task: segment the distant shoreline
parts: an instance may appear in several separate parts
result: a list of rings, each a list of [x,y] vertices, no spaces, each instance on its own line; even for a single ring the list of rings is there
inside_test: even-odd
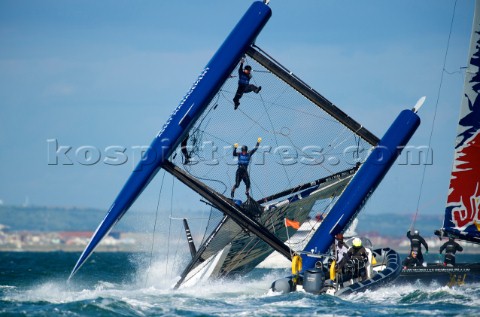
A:
[[[65,252],[80,253],[84,251],[84,247],[78,246],[27,246],[20,248],[13,246],[6,246],[4,245],[0,247],[0,252],[44,252]],[[143,253],[147,252],[143,244],[143,248],[139,246],[123,246],[99,245],[95,250],[95,252],[110,252],[139,253]],[[457,256],[461,256],[463,254],[473,255],[480,254],[480,249],[476,248],[472,248],[460,253],[457,253]],[[409,249],[401,247],[391,247],[401,255],[405,255],[409,253]],[[443,258],[444,254],[440,255],[438,251],[433,253],[431,251],[429,254],[430,256],[434,255],[438,255]]]

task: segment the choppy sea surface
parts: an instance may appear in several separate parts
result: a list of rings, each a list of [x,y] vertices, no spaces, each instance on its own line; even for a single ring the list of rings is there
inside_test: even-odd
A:
[[[267,291],[274,280],[288,275],[288,271],[276,269],[257,269],[242,278],[216,281],[185,289],[171,290],[176,278],[167,273],[172,264],[162,260],[150,261],[147,254],[119,253],[95,253],[70,283],[65,282],[80,253],[53,252],[49,253],[16,252],[1,252],[0,257],[0,316],[437,316],[480,316],[480,284],[473,284],[451,288],[440,285],[425,285],[421,283],[405,286],[390,286],[379,290],[340,297],[325,295],[318,296],[304,293],[277,294]],[[463,261],[478,260],[479,255],[462,255]]]

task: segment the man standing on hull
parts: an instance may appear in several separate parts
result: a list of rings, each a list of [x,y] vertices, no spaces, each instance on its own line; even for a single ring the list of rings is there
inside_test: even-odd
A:
[[[455,239],[450,237],[448,241],[441,246],[439,251],[441,255],[444,250],[445,250],[445,254],[444,265],[455,265],[455,254],[457,251],[461,252],[463,251],[463,247],[461,247],[458,243],[453,240]]]
[[[262,139],[259,137],[257,140],[256,146],[253,150],[249,151],[247,146],[243,145],[240,153],[237,153],[238,144],[237,143],[234,145],[233,156],[238,156],[238,168],[236,173],[235,184],[231,191],[231,198],[234,198],[235,191],[239,186],[242,179],[246,186],[246,190],[245,194],[249,197],[250,184],[250,180],[248,172],[248,166],[250,162],[251,157],[257,150]]]
[[[410,252],[414,251],[417,252],[417,256],[419,263],[423,265],[424,259],[422,252],[421,245],[425,246],[426,254],[428,254],[428,245],[423,237],[421,237],[418,230],[414,230],[413,235],[412,235],[410,229],[407,233],[407,238],[411,239],[410,240],[411,246],[411,250]]]

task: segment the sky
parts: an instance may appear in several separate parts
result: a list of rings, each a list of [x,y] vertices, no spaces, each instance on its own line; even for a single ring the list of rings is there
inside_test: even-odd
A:
[[[30,205],[98,208],[107,210],[131,173],[133,164],[109,165],[102,162],[111,146],[124,146],[132,160],[139,155],[138,146],[148,146],[214,53],[252,2],[247,0],[163,1],[108,0],[104,1],[65,1],[55,0],[31,1],[1,0],[0,7],[0,198],[4,205]],[[391,212],[413,215],[418,208],[420,214],[443,213],[453,158],[453,148],[458,117],[473,16],[474,0],[391,0],[306,0],[302,1],[270,0],[273,15],[255,42],[307,83],[380,138],[401,110],[412,107],[421,96],[428,96],[419,114],[423,122],[409,144],[415,146],[429,145],[431,132],[432,164],[428,165],[423,179],[424,165],[395,164],[365,207],[365,212],[373,214]],[[164,191],[173,193],[173,203],[179,210],[189,213],[205,207],[198,203],[198,196],[166,176]],[[161,178],[159,173],[132,208],[145,211],[156,210]],[[99,149],[100,164],[82,165],[82,154],[87,147]],[[67,157],[54,155],[58,149],[70,149]],[[159,208],[169,209],[172,203],[165,199]]]

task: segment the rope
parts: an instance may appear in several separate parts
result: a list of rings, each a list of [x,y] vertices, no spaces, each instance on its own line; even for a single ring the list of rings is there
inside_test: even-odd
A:
[[[160,189],[157,202],[155,217],[153,230],[152,233],[152,241],[150,253],[150,259],[145,281],[145,288],[147,283],[150,270],[152,263],[153,254],[153,250],[155,243],[155,234],[158,216],[159,207],[161,198],[161,195],[163,187],[166,171],[164,171],[162,178]]]
[[[177,244],[175,245],[179,246],[181,241],[184,236],[185,232],[183,228],[181,227],[179,227],[177,242]],[[178,263],[178,252],[179,248],[178,247],[175,249],[175,253],[173,259],[173,263]]]
[[[284,217],[283,224],[284,224],[287,237],[287,241],[291,240],[290,239],[290,237],[288,231],[288,227],[285,220],[286,220],[286,217]],[[294,252],[290,246],[290,242],[288,245],[289,249],[290,257],[293,258],[293,256]]]
[[[449,49],[449,45],[451,37],[456,9],[457,4],[457,0],[455,0],[450,24],[450,28],[448,37],[447,41],[446,50],[444,56],[443,65],[441,74],[439,87],[437,93],[437,97],[435,105],[435,109],[433,118],[432,125],[430,132],[428,144],[428,148],[430,148],[435,124],[440,96],[443,83],[444,74],[446,71],[445,67],[448,53]],[[410,226],[410,231],[414,228],[419,211],[419,207],[423,189],[427,164],[424,164],[421,181],[419,193],[417,201],[416,210]],[[429,151],[427,151],[426,161],[428,162],[428,157]]]
[[[226,192],[228,188],[226,184],[223,181],[215,179],[205,177],[201,177],[192,173],[191,170],[189,170],[185,169],[185,171],[191,175],[193,177],[201,180],[214,182],[221,183],[219,184],[223,185],[224,189],[221,193],[222,195]],[[209,172],[205,173],[208,174],[208,173]],[[218,192],[220,192],[219,190]],[[213,167],[212,168],[213,170]]]
[[[168,275],[168,265],[169,261],[170,245],[171,229],[172,223],[173,203],[173,197],[174,189],[175,177],[172,177],[172,186],[171,195],[170,200],[171,198],[170,207],[170,212],[169,223],[167,243],[167,261],[165,271],[166,269],[166,275]]]
[[[262,96],[262,94],[259,94],[264,110],[272,129],[275,142],[276,146],[279,147],[279,145],[277,137],[275,132],[275,128],[273,124],[273,122],[268,112],[268,110],[265,104],[265,102]],[[291,181],[284,165],[282,164],[283,169],[285,174],[288,181],[289,186],[291,187]],[[254,78],[253,77],[253,81],[257,84]]]

